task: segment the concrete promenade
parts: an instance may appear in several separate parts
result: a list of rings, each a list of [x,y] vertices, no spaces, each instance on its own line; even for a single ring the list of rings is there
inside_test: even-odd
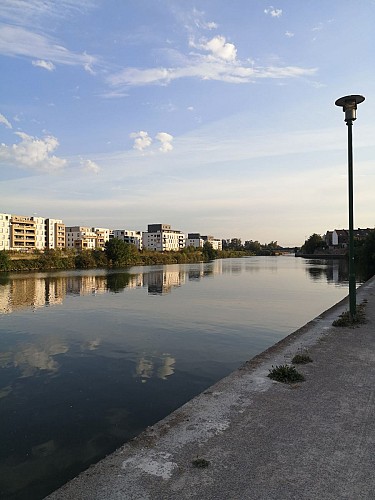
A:
[[[331,500],[346,499],[355,500],[375,500],[375,276],[357,291],[357,304],[366,301],[366,323],[356,328],[330,326],[333,320],[349,307],[346,299],[321,315],[204,392],[121,448],[49,496],[47,500],[175,500],[188,499],[219,500]],[[290,363],[293,356],[305,348],[314,362],[296,367],[307,378],[303,383],[287,385],[270,380],[267,376],[272,365]],[[207,467],[195,468],[192,463],[197,458],[210,462]]]

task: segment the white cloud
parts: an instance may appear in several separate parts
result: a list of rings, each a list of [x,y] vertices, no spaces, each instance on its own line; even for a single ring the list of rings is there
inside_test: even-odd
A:
[[[202,52],[200,53],[192,53],[187,57],[181,55],[174,58],[176,65],[169,67],[160,67],[143,69],[132,67],[125,68],[119,72],[108,76],[107,81],[111,86],[121,90],[127,86],[167,85],[173,81],[184,78],[196,78],[206,80],[213,80],[231,83],[251,83],[260,78],[293,78],[301,76],[310,76],[316,74],[317,68],[306,68],[290,66],[256,66],[253,60],[249,59],[243,61],[237,60],[237,49],[235,45],[226,41],[225,37],[218,35],[209,40],[203,38],[196,42],[194,37],[190,37],[189,46]]]
[[[159,132],[155,137],[161,144],[159,150],[163,152],[168,152],[173,150],[173,144],[172,146],[173,137],[171,134],[164,132]]]
[[[27,57],[43,61],[51,61],[45,64],[81,65],[88,71],[92,71],[92,65],[96,62],[96,58],[85,53],[79,54],[70,51],[57,43],[51,38],[38,34],[32,32],[21,27],[2,25],[0,28],[0,54],[11,57]]]
[[[271,15],[271,17],[281,17],[282,13],[282,9],[278,9],[272,6],[268,7],[269,8],[264,9],[264,13],[267,15]]]
[[[206,42],[199,45],[199,47],[205,50],[211,52],[212,57],[221,59],[225,61],[235,61],[237,54],[237,50],[234,44],[226,42],[225,37],[219,35]]]
[[[289,31],[286,31],[285,34],[285,36],[289,38],[294,37],[294,33]]]
[[[151,146],[152,142],[152,138],[149,136],[147,132],[143,131],[138,131],[140,132],[135,132],[130,134],[130,138],[134,138],[134,143],[133,148],[142,151],[147,148]]]
[[[22,132],[15,133],[21,140],[19,143],[8,146],[4,144],[0,144],[0,163],[7,165],[13,165],[17,167],[38,171],[47,172],[54,172],[63,168],[66,164],[66,160],[57,157],[52,154],[59,144],[58,140],[52,136],[47,136],[42,139],[30,136]]]
[[[35,60],[31,62],[33,66],[43,68],[49,71],[52,71],[56,69],[55,65],[52,62],[43,60]]]
[[[82,167],[85,172],[90,173],[98,174],[100,171],[101,170],[98,164],[93,161],[89,159],[84,159],[86,160],[81,159],[80,163]]]
[[[175,80],[186,78],[197,78],[205,80],[213,80],[231,83],[246,83],[253,82],[257,79],[264,78],[280,79],[285,78],[293,78],[303,76],[311,76],[317,74],[317,68],[305,68],[293,66],[276,66],[260,67],[241,65],[237,63],[229,63],[225,61],[210,61],[206,59],[201,59],[193,61],[184,67],[172,68],[154,68],[145,70],[134,68],[127,68],[120,72],[108,78],[108,82],[115,87],[125,85],[125,86],[162,85],[166,85]]]
[[[4,124],[7,128],[12,129],[12,125],[11,124],[7,119],[5,116],[0,113],[0,123]]]

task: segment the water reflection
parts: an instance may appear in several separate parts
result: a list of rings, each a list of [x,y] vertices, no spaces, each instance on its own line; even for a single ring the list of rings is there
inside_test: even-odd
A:
[[[164,266],[160,269],[152,270],[148,267],[138,272],[126,271],[101,271],[102,275],[95,272],[84,274],[76,272],[72,274],[63,273],[55,275],[47,273],[32,273],[25,275],[10,274],[2,276],[2,284],[0,281],[0,314],[7,314],[23,308],[35,309],[47,306],[61,305],[67,295],[89,295],[104,294],[109,292],[120,293],[126,288],[134,289],[139,288],[146,288],[150,295],[161,295],[169,293],[175,288],[181,287],[188,281],[199,281],[205,278],[223,274],[230,274],[235,275],[243,272],[261,272],[262,267],[258,265],[251,265],[245,260],[241,263],[233,263],[223,268],[223,261],[215,261],[208,267],[204,263],[196,264],[190,268],[189,266]],[[327,282],[339,285],[346,284],[348,275],[348,267],[346,259],[328,261],[318,260],[309,260],[305,270],[312,280],[326,279]],[[268,270],[273,269],[276,273],[278,268],[276,263],[267,265]]]
[[[346,288],[340,285],[347,276],[341,262],[304,261],[290,257],[236,259],[186,265],[139,267],[115,271],[101,270],[1,275],[0,287],[0,499],[37,500],[185,402],[249,359],[329,307],[346,295]]]
[[[311,279],[316,280],[326,279],[328,283],[332,283],[346,285],[348,280],[348,262],[346,259],[328,260],[322,260],[312,259],[308,260],[308,264],[306,268],[306,271]]]

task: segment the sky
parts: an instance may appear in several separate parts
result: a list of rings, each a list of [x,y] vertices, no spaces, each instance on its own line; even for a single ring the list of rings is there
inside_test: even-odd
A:
[[[334,105],[339,96],[361,94],[367,99],[359,106],[353,128],[354,168],[354,227],[375,227],[375,171],[375,79],[374,46],[375,0],[288,0],[282,1],[236,0],[0,0],[0,212],[63,219],[65,224],[147,231],[148,223],[167,223],[177,230],[266,243],[276,240],[283,246],[301,245],[310,234],[348,227],[347,130],[342,109]]]

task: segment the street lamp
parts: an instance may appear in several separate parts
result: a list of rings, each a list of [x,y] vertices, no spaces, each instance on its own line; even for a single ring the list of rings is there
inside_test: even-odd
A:
[[[350,317],[353,321],[356,315],[356,287],[355,272],[354,249],[353,222],[353,161],[352,138],[352,129],[353,121],[356,120],[356,115],[357,105],[361,103],[365,100],[365,97],[358,95],[350,95],[339,98],[335,101],[335,105],[342,107],[345,114],[345,121],[348,127],[348,183],[349,217],[349,309]]]

